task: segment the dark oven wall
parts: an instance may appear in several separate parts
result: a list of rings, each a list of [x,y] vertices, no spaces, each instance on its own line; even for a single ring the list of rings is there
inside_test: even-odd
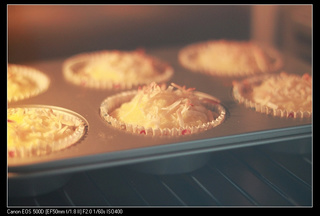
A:
[[[130,5],[76,5],[8,5],[8,62],[15,63],[67,57],[78,53],[106,49],[118,49],[129,50],[139,48],[152,48],[184,44],[211,39],[235,39],[244,40],[250,38],[251,5],[234,5],[230,6],[224,5],[199,5],[195,6],[187,5],[159,5],[155,6],[147,5],[140,5],[136,6]]]

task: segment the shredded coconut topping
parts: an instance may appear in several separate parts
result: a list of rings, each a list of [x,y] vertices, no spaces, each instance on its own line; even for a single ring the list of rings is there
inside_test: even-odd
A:
[[[210,44],[206,47],[201,50],[198,54],[198,59],[199,63],[209,68],[222,71],[229,72],[245,71],[249,70],[256,71],[266,71],[268,68],[268,64],[270,64],[268,57],[258,46],[252,43],[248,42],[233,42],[222,41]]]
[[[8,152],[11,157],[15,157],[14,152],[10,152],[10,149],[21,148],[19,147],[27,148],[31,148],[37,146],[40,148],[56,141],[61,140],[73,134],[80,125],[82,124],[81,121],[76,121],[69,119],[65,116],[61,114],[55,112],[51,109],[33,109],[15,108],[13,109],[8,109],[7,134],[7,139]]]
[[[28,92],[31,92],[37,89],[38,87],[37,83],[34,80],[27,76],[25,76],[17,71],[15,67],[12,67],[8,66],[7,83],[7,94],[8,100],[12,99],[14,97],[19,97],[24,95]]]
[[[264,81],[259,85],[252,87],[252,98],[256,103],[260,103],[261,105],[265,105],[274,109],[284,109],[288,111],[307,111],[311,112],[312,104],[312,95],[311,78],[309,74],[305,74],[301,77],[294,75],[289,75],[283,71],[279,76],[272,76]]]
[[[173,83],[168,87],[165,85],[159,85],[153,82],[150,85],[139,88],[137,95],[129,102],[122,104],[121,107],[113,111],[110,115],[123,122],[143,126],[146,128],[184,128],[188,126],[197,126],[213,120],[216,116],[211,110],[206,108],[198,97],[194,93],[194,88],[188,88]]]
[[[193,71],[209,73],[213,75],[228,76],[241,76],[258,73],[266,73],[278,70],[283,66],[283,62],[279,52],[271,47],[267,47],[256,43],[252,41],[243,41],[221,40],[215,40],[193,44],[190,45],[181,50],[179,54],[179,62],[185,67]]]
[[[161,72],[156,66],[155,61],[146,55],[145,55],[143,51],[126,52],[114,51],[103,53],[100,57],[92,59],[83,69],[79,71],[79,74],[96,80],[117,81],[130,81],[134,79],[146,77],[150,77]]]

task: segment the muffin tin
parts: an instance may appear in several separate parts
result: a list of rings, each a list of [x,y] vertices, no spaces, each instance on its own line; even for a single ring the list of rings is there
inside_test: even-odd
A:
[[[106,90],[90,89],[68,83],[63,77],[62,68],[64,59],[28,63],[28,65],[43,71],[50,79],[50,86],[46,92],[38,96],[11,103],[7,107],[23,105],[41,105],[62,107],[77,113],[85,118],[88,124],[88,130],[85,137],[77,144],[67,149],[44,156],[28,158],[8,158],[8,165],[9,179],[25,178],[38,176],[38,177],[56,174],[63,174],[92,169],[122,165],[134,165],[149,164],[144,162],[156,163],[162,161],[185,157],[193,160],[214,151],[287,141],[312,137],[312,118],[303,119],[285,118],[258,113],[237,103],[232,95],[232,84],[233,78],[224,78],[190,72],[179,64],[177,55],[182,47],[168,47],[159,49],[146,49],[146,53],[168,62],[174,69],[174,75],[168,83],[172,82],[189,87],[194,87],[198,91],[206,93],[220,99],[222,105],[226,110],[226,115],[223,123],[211,129],[197,134],[175,137],[157,137],[131,134],[114,128],[104,121],[100,115],[99,108],[103,100],[108,97],[123,91],[120,90]],[[299,61],[284,55],[285,68],[286,72],[295,74],[311,73],[311,67]],[[188,171],[197,168],[184,161],[185,166],[190,166],[190,169],[182,169],[178,167],[170,173]]]

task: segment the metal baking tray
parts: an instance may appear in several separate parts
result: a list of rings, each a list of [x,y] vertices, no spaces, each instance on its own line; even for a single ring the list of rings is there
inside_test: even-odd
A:
[[[154,49],[146,49],[146,53],[157,57],[169,63],[174,69],[174,75],[168,83],[172,82],[189,87],[195,87],[197,91],[207,93],[221,100],[222,105],[226,108],[227,112],[226,118],[222,124],[202,133],[177,137],[155,137],[132,134],[112,128],[100,117],[99,110],[100,104],[106,97],[120,92],[120,90],[104,90],[90,89],[74,85],[64,80],[62,72],[62,66],[64,59],[60,59],[38,62],[29,62],[25,65],[37,68],[47,74],[52,82],[46,92],[31,98],[9,104],[8,107],[12,106],[33,104],[49,106],[57,106],[71,110],[83,116],[88,121],[88,131],[84,138],[78,143],[67,149],[44,156],[30,158],[16,159],[8,158],[8,165],[9,179],[69,173],[91,169],[134,164],[141,162],[154,162],[158,160],[187,157],[191,158],[200,154],[229,149],[287,141],[312,137],[312,119],[279,118],[256,112],[237,103],[232,96],[232,78],[222,78],[191,72],[181,66],[178,61],[178,53],[182,46]],[[288,56],[284,56],[286,72],[295,74],[311,73],[311,66]]]

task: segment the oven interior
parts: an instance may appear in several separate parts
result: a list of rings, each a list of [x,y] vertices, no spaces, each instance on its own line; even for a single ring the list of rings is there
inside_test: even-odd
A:
[[[255,40],[277,48],[285,57],[286,69],[299,74],[308,73],[312,74],[312,5],[134,5],[7,5],[8,63],[22,64],[37,67],[48,73],[60,90],[50,90],[45,94],[12,105],[41,104],[65,107],[76,110],[89,120],[89,131],[84,144],[97,145],[97,148],[81,145],[73,152],[65,152],[60,155],[33,160],[19,161],[8,161],[7,196],[7,206],[110,206],[114,207],[143,206],[313,206],[313,147],[312,120],[296,120],[280,119],[246,110],[242,107],[238,108],[231,95],[231,79],[216,78],[201,74],[196,74],[182,68],[176,57],[179,50],[186,45],[196,42],[217,39],[240,40]],[[227,107],[226,127],[217,128],[216,132],[200,134],[194,137],[163,141],[126,136],[111,130],[105,130],[103,122],[99,120],[98,107],[101,99],[116,92],[97,91],[86,92],[65,83],[61,74],[62,64],[65,59],[75,54],[100,50],[132,50],[140,48],[166,60],[178,71],[173,77],[173,81],[196,87],[206,92],[211,92],[226,100],[221,102]],[[110,151],[101,140],[113,131],[117,146]],[[66,97],[77,98],[73,102]]]

